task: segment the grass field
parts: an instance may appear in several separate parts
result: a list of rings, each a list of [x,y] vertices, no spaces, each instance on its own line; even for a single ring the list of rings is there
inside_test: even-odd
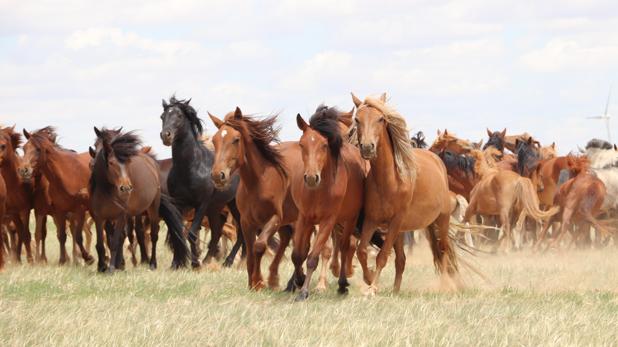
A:
[[[341,298],[335,294],[336,279],[330,277],[327,293],[313,293],[307,302],[294,304],[292,295],[266,290],[259,293],[249,292],[245,287],[245,270],[206,268],[198,272],[188,270],[175,272],[169,271],[170,254],[167,250],[160,252],[160,270],[153,272],[141,267],[110,275],[97,275],[95,267],[57,266],[57,244],[54,237],[48,237],[48,247],[51,265],[45,266],[8,266],[0,275],[0,346],[172,345],[289,345],[312,346],[325,345],[496,345],[501,346],[530,345],[618,345],[618,249],[559,252],[541,255],[525,252],[499,256],[466,256],[479,267],[490,282],[466,272],[467,289],[453,294],[440,291],[427,246],[422,244],[409,256],[401,295],[392,295],[393,264],[384,272],[381,290],[376,297],[366,299],[358,266],[348,297]],[[282,282],[292,272],[290,260],[284,262],[281,272]]]

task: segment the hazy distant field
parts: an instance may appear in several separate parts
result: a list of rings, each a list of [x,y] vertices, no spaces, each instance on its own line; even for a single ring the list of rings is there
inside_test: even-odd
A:
[[[313,293],[307,303],[294,303],[291,295],[267,290],[259,293],[247,292],[244,270],[234,269],[171,272],[167,269],[170,252],[161,252],[158,272],[129,266],[127,271],[110,276],[95,274],[95,267],[57,267],[57,245],[54,232],[50,232],[48,247],[51,265],[47,266],[9,266],[0,276],[0,346],[37,345],[188,345],[210,346],[215,345],[452,345],[617,345],[618,338],[618,249],[612,247],[599,251],[573,251],[539,256],[527,252],[500,256],[483,256],[472,259],[492,282],[487,283],[468,272],[468,289],[458,293],[440,293],[426,245],[422,244],[409,256],[401,295],[392,295],[393,263],[384,274],[381,291],[376,298],[364,298],[359,267],[352,281],[351,294],[343,299],[335,294],[335,279],[331,277],[328,292],[321,294]],[[292,272],[290,260],[284,262],[281,272],[282,282]]]

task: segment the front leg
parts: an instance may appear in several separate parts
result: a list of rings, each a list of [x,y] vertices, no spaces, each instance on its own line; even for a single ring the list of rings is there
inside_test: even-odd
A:
[[[287,285],[286,291],[291,292],[295,291],[298,287],[302,286],[305,281],[305,275],[303,269],[303,264],[309,251],[311,236],[314,226],[308,223],[302,215],[297,220],[293,236],[293,246],[292,259],[294,266],[294,272]]]
[[[103,228],[104,220],[96,218],[95,220],[96,238],[96,248],[98,259],[97,271],[101,272],[105,272],[108,268],[106,260],[105,244],[104,233]]]
[[[372,271],[368,268],[368,262],[367,249],[369,245],[369,242],[372,238],[376,230],[377,225],[366,219],[365,220],[362,229],[361,236],[359,244],[357,248],[357,257],[362,268],[363,272],[363,277],[366,284],[371,284],[374,275]]]
[[[388,260],[388,258],[396,240],[400,235],[400,230],[402,219],[403,218],[399,216],[395,216],[389,225],[386,234],[384,246],[380,250],[376,258],[376,268],[375,273],[370,285],[368,295],[375,295],[378,289],[379,277],[383,268],[385,267]]]
[[[209,204],[205,203],[195,209],[195,214],[191,226],[189,230],[189,240],[191,251],[191,264],[193,268],[200,268],[199,255],[199,247],[198,243],[199,237],[199,233],[201,229],[201,223],[208,205]]]
[[[76,220],[73,230],[72,228],[73,237],[78,246],[84,260],[87,265],[93,264],[94,259],[89,253],[84,246],[83,239],[83,228],[85,220],[85,212],[80,212],[75,215]]]
[[[233,200],[227,205],[232,215],[235,222],[237,239],[231,250],[223,264],[224,267],[231,267],[233,264],[236,257],[238,251],[242,246],[241,258],[246,258],[246,246],[242,230],[242,226],[240,222],[241,218],[240,213],[237,207],[235,200]]]
[[[222,215],[220,209],[216,211],[210,211],[207,215],[209,224],[211,231],[211,239],[208,245],[208,250],[206,255],[203,260],[203,263],[207,264],[211,262],[213,258],[219,258],[219,244],[222,233],[223,227],[225,221]]]

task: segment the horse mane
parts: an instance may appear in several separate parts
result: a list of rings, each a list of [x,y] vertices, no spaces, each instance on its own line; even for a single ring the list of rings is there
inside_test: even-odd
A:
[[[481,177],[488,172],[497,170],[494,162],[494,166],[489,164],[487,156],[491,156],[495,151],[500,152],[496,147],[490,147],[484,151],[476,149],[470,150],[470,157],[474,159],[474,168],[475,174]],[[492,148],[492,151],[488,151]]]
[[[45,146],[59,150],[67,152],[76,153],[74,150],[65,148],[58,143],[57,142],[58,137],[56,128],[52,126],[46,126],[46,127],[36,130],[30,134],[29,140],[38,148],[42,148]],[[48,146],[46,140],[49,141],[51,146]]]
[[[342,138],[339,126],[339,116],[341,112],[336,107],[329,107],[323,104],[318,106],[314,114],[310,117],[309,126],[314,130],[318,132],[328,140],[328,144],[331,154],[336,161],[338,161],[343,143],[343,138]]]
[[[109,180],[107,176],[107,157],[103,150],[99,150],[95,156],[89,183],[89,190],[91,194],[97,190],[97,189],[107,195],[111,193],[113,189],[113,184]]]
[[[132,157],[136,155],[141,151],[142,143],[141,139],[132,131],[130,131],[123,134],[120,134],[115,137],[109,143],[104,137],[103,139],[104,149],[108,145],[113,151],[114,155],[120,163],[125,163]]]
[[[95,156],[91,177],[89,181],[90,192],[94,192],[97,188],[107,195],[113,191],[113,185],[109,180],[107,175],[109,150],[113,151],[114,155],[119,162],[123,164],[127,162],[132,157],[139,154],[141,152],[154,158],[154,154],[149,151],[142,151],[142,143],[139,137],[132,131],[121,134],[119,129],[104,129],[100,131],[101,136],[97,139],[101,141],[102,147]]]
[[[535,146],[535,141],[530,141],[532,142],[518,140],[517,142],[516,152],[518,163],[517,167],[520,175],[524,176],[526,167],[531,172],[537,164],[540,158],[539,150]]]
[[[488,141],[485,144],[481,149],[485,150],[492,147],[502,152],[504,151],[505,143],[505,139],[501,136],[501,132],[499,131],[493,131],[489,137]]]
[[[586,146],[586,155],[588,158],[590,163],[590,167],[597,169],[609,169],[618,167],[618,152],[614,150],[613,146],[608,142],[603,140],[597,139],[591,139]]]
[[[411,144],[416,148],[423,148],[421,149],[427,148],[428,145],[424,134],[422,131],[418,131],[411,139]]]
[[[19,132],[15,132],[14,126],[12,127],[3,127],[5,128],[0,127],[0,135],[5,134],[8,138],[9,139],[14,150],[21,146],[23,141],[22,136]]]
[[[278,135],[281,128],[276,125],[277,115],[269,116],[263,119],[259,119],[243,116],[239,119],[232,114],[225,118],[225,124],[241,132],[245,129],[261,154],[265,159],[279,169],[281,173],[287,176],[286,170],[284,168],[284,163],[283,156],[273,144],[281,142]]]
[[[177,99],[175,95],[171,95],[168,105],[164,107],[165,112],[166,110],[172,107],[177,107],[180,109],[191,125],[191,129],[196,137],[199,138],[203,132],[203,122],[197,115],[197,111],[189,104],[192,99]]]
[[[607,141],[594,138],[596,139],[591,139],[587,144],[585,148],[586,150],[591,149],[597,149],[608,150],[613,149],[613,147],[611,143]]]
[[[462,171],[467,175],[472,175],[473,177],[476,173],[475,168],[475,164],[476,160],[474,157],[456,153],[449,150],[444,150],[439,153],[439,157],[441,158],[445,165],[448,170],[458,169]]]
[[[378,98],[370,97],[366,97],[363,104],[374,108],[383,113],[386,123],[388,132],[393,145],[393,153],[397,169],[400,175],[405,176],[411,175],[414,179],[416,176],[416,162],[410,142],[410,137],[404,117],[395,109]]]
[[[35,135],[47,136],[50,141],[57,144],[57,140],[58,136],[56,130],[56,128],[52,126],[47,126],[45,127],[34,131],[31,135]]]

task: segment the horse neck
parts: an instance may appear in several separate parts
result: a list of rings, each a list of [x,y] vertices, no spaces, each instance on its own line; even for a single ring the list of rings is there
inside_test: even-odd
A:
[[[481,178],[490,173],[496,171],[495,167],[490,167],[490,166],[487,161],[487,157],[483,154],[485,153],[480,152],[480,155],[476,158],[475,163],[476,161],[475,169],[477,173]]]
[[[246,187],[260,187],[259,181],[262,173],[268,165],[272,165],[264,158],[249,135],[243,132],[242,136],[243,146],[245,150],[244,153],[244,158],[242,158],[240,167],[239,168],[239,174]]]
[[[11,151],[7,151],[7,156],[5,157],[1,166],[1,174],[3,177],[7,187],[17,187],[21,185],[21,181],[18,176],[17,172],[18,166],[17,157],[15,153]]]
[[[76,178],[80,177],[81,173],[77,171],[80,167],[80,163],[76,158],[77,155],[69,152],[64,153],[59,150],[54,148],[46,154],[46,159],[41,167],[41,172],[47,179],[50,185],[60,189],[68,195],[74,195],[78,194],[80,188],[86,188],[86,185],[78,187],[76,192],[76,183],[78,186],[80,182],[76,181]],[[66,172],[71,174],[62,174]]]
[[[200,140],[193,134],[192,130],[185,128],[177,137],[172,144],[172,157],[173,167],[177,168],[188,167],[201,163],[202,159],[200,153],[206,152],[210,153],[202,144]]]
[[[394,156],[394,150],[393,145],[387,130],[384,128],[377,145],[377,154],[375,158],[371,159],[371,169],[374,173],[373,178],[381,189],[397,189],[397,184],[400,179]]]

